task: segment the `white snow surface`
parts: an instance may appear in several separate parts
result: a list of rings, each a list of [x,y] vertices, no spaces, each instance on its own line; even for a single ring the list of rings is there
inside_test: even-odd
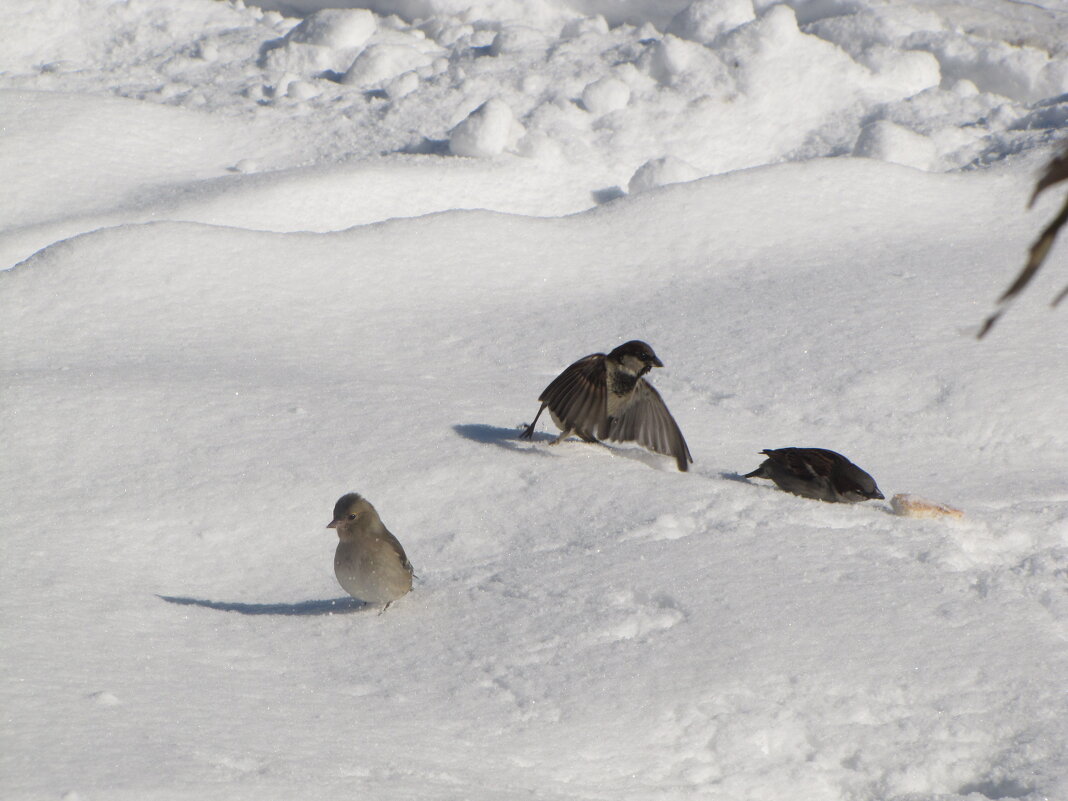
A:
[[[334,7],[312,0],[251,6],[205,0],[10,0],[0,12],[0,626],[0,794],[6,799],[437,799],[572,801],[1065,801],[1068,788],[1068,311],[1047,306],[1068,275],[1066,243],[985,341],[973,336],[1064,196],[1056,187],[1026,210],[1036,173],[1068,130],[1068,3],[922,1],[385,0]],[[568,442],[551,448],[548,420],[530,444],[516,438],[546,384],[572,360],[637,337],[648,341],[667,365],[650,376],[684,431],[696,462],[689,473],[636,447]],[[330,510],[345,491],[364,493],[405,547],[419,577],[413,592],[381,614],[347,597],[333,579]],[[886,496],[909,492],[965,510],[961,519],[897,518],[887,502],[824,505],[742,478],[770,447],[832,447],[873,474]]]

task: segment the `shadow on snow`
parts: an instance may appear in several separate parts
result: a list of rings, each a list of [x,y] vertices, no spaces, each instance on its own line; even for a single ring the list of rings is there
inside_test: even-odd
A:
[[[349,597],[326,600],[313,600],[294,603],[274,603],[264,604],[218,601],[203,599],[156,595],[161,599],[171,604],[197,606],[227,612],[235,612],[247,615],[316,616],[348,613],[374,607],[373,606]]]
[[[505,428],[483,424],[457,424],[452,427],[459,435],[467,439],[484,444],[490,444],[513,451],[537,454],[544,457],[553,455],[548,449],[532,447],[536,443],[554,443],[558,437],[554,434],[547,432],[535,432],[531,440],[523,440],[518,437],[528,425],[524,424],[514,428]],[[605,454],[629,459],[640,462],[656,469],[666,469],[664,457],[636,447],[626,448],[614,447],[602,441],[587,443],[573,436],[561,444],[559,451],[563,453],[568,450],[567,445],[595,448]]]
[[[511,428],[506,428],[482,424],[457,424],[452,427],[460,436],[473,441],[485,444],[492,444],[512,450],[533,451],[528,443],[537,442],[552,442],[556,437],[550,434],[536,432],[531,440],[520,440],[519,436],[527,425]]]

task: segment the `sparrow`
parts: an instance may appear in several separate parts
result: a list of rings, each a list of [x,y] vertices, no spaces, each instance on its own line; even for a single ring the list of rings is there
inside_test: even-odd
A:
[[[375,508],[359,494],[350,493],[341,497],[335,505],[332,522],[326,527],[336,529],[339,539],[334,560],[335,575],[342,588],[356,599],[373,604],[384,603],[382,612],[393,602],[410,591],[412,586],[413,569],[400,543],[382,522]]]
[[[801,496],[829,502],[851,503],[884,498],[872,477],[840,454],[827,449],[790,447],[778,449],[766,449],[760,452],[768,457],[757,469],[745,475],[745,478],[766,478],[772,480],[780,489]]]
[[[546,407],[561,433],[551,444],[555,444],[573,434],[588,442],[607,440],[622,442],[633,441],[652,452],[675,457],[679,471],[687,471],[689,463],[693,461],[681,431],[658,393],[643,376],[654,367],[664,366],[649,345],[639,340],[631,340],[606,353],[594,353],[574,362],[546,387],[538,399],[542,403],[534,420],[519,437],[531,440],[538,419]]]

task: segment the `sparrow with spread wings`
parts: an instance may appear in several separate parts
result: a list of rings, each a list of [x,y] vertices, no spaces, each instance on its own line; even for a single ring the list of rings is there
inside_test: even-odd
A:
[[[679,471],[687,471],[689,463],[693,461],[681,431],[658,393],[643,376],[654,367],[664,366],[650,346],[642,341],[632,340],[619,346],[607,354],[595,352],[573,363],[548,385],[539,398],[542,404],[534,420],[521,434],[520,438],[531,439],[538,419],[547,407],[552,419],[561,430],[553,445],[574,434],[588,442],[603,440],[623,442],[632,441],[653,452],[675,457]]]

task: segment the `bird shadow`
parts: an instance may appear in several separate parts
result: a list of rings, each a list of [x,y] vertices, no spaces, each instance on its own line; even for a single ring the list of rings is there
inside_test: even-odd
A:
[[[760,486],[755,484],[743,474],[735,472],[719,472],[719,478],[723,479],[748,484],[746,485]]]
[[[326,600],[312,600],[293,603],[281,603],[263,604],[217,601],[187,597],[180,597],[157,595],[160,599],[172,604],[202,607],[220,611],[251,615],[310,616],[318,616],[349,613],[371,608],[373,604],[368,604],[349,597]]]
[[[527,428],[527,424],[522,424],[515,428],[505,428],[483,424],[457,424],[452,427],[459,435],[476,442],[493,445],[513,451],[537,454],[543,457],[548,457],[552,455],[548,449],[532,447],[534,443],[555,443],[558,437],[549,432],[535,432],[531,439],[519,439],[520,434]],[[655,454],[636,448],[618,448],[601,441],[583,443],[577,437],[567,440],[568,445],[560,446],[566,448],[570,445],[594,446],[611,455],[638,461],[656,469],[663,469],[663,456]]]
[[[506,428],[482,424],[457,424],[452,427],[456,433],[467,439],[484,444],[490,444],[510,450],[532,451],[527,443],[543,441],[551,441],[556,438],[548,434],[536,432],[531,440],[522,440],[518,437],[526,427],[525,425],[514,428]]]

